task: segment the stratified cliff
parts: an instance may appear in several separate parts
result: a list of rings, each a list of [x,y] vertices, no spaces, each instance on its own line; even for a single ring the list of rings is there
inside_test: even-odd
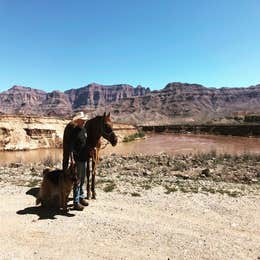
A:
[[[61,119],[52,117],[22,116],[16,116],[0,115],[0,150],[25,150],[43,148],[55,148],[62,147],[63,132],[68,120]]]
[[[62,146],[63,135],[64,129],[69,120],[65,120],[57,117],[29,116],[19,115],[21,116],[0,115],[0,150],[11,150],[9,151],[18,150],[29,150],[43,148],[61,148]],[[137,132],[137,130],[134,126],[130,125],[122,124],[114,124],[114,130],[118,138],[119,142],[123,140],[124,137],[133,134]]]
[[[229,116],[236,114],[260,113],[260,85],[253,86],[245,88],[208,88],[198,84],[176,83],[170,83],[160,90],[155,91],[139,86],[135,88],[127,84],[111,85],[107,86],[93,83],[84,87],[76,89],[71,89],[64,92],[55,91],[48,93],[43,91],[25,87],[15,86],[7,91],[0,93],[0,113],[5,114],[53,115],[64,117],[70,117],[73,111],[80,110],[92,111],[92,114],[100,114],[106,111],[112,112],[113,118],[119,122],[141,124],[147,123],[156,124],[161,123],[161,124],[181,122],[204,122],[215,118]]]
[[[0,94],[0,112],[4,114],[35,114],[39,113],[40,105],[46,97],[47,93],[41,90],[31,88],[27,87],[17,86],[13,86],[12,88],[8,90],[1,93]]]
[[[143,96],[151,91],[147,88],[144,88],[140,86],[134,87],[125,84],[108,86],[93,83],[78,89],[73,89],[65,91],[66,92],[54,91],[49,93],[36,89],[20,86],[14,86],[10,89],[4,92],[0,93],[0,113],[3,114],[37,115],[48,116],[56,116],[69,117],[76,110],[95,110],[99,108],[105,109],[108,104],[116,103],[120,100],[130,97]]]
[[[74,109],[87,108],[91,108],[95,109],[97,108],[104,107],[112,103],[116,103],[123,99],[131,97],[143,96],[149,93],[151,91],[140,86],[138,86],[135,88],[131,86],[126,84],[114,85],[101,85],[96,83],[92,83],[82,88],[76,89],[72,89],[65,92],[68,96],[73,108]]]
[[[207,88],[201,85],[195,84],[171,83],[161,90],[151,92],[141,97],[132,97],[121,100],[119,102],[111,104],[110,109],[118,122],[127,118],[129,122],[136,123],[140,123],[163,124],[181,122],[204,122],[216,118],[240,114],[242,115],[250,113],[260,113],[260,85],[244,88],[222,88],[218,89],[214,88]]]

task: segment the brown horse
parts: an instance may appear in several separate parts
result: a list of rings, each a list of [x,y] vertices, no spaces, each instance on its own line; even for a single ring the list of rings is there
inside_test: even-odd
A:
[[[107,140],[114,146],[117,144],[117,137],[114,132],[112,126],[112,122],[110,116],[110,112],[107,116],[105,112],[103,116],[97,116],[91,119],[86,122],[85,127],[87,134],[87,144],[89,148],[90,152],[87,157],[87,162],[86,160],[87,166],[86,172],[87,178],[87,199],[91,198],[90,197],[90,159],[92,159],[92,168],[91,185],[92,199],[96,199],[95,184],[96,166],[98,162],[99,158],[99,153],[101,145],[101,136]]]

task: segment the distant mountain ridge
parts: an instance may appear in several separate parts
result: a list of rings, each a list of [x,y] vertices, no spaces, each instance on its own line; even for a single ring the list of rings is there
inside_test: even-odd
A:
[[[181,121],[190,122],[204,121],[218,117],[228,116],[236,114],[256,113],[260,113],[260,85],[253,86],[242,88],[210,88],[197,84],[193,84],[175,82],[167,84],[162,90],[152,91],[148,88],[140,86],[134,87],[128,84],[108,85],[103,85],[95,83],[76,89],[69,89],[64,92],[54,91],[48,93],[44,91],[27,87],[19,86],[14,86],[8,90],[0,93],[0,114],[19,114],[69,117],[74,111],[81,110],[91,111],[95,114],[101,113],[109,110],[117,121],[136,123],[165,123]]]
[[[131,97],[139,96],[143,96],[151,92],[149,88],[145,88],[139,85],[135,88],[132,86],[127,84],[109,85],[101,85],[96,83],[92,83],[84,87],[77,89],[73,89],[65,91],[65,94],[67,94],[72,105],[72,109],[87,108],[98,108],[102,106],[105,106],[114,102],[118,102],[119,100]]]

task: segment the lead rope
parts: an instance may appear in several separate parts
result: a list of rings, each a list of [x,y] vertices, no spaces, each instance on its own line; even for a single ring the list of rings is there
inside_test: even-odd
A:
[[[107,140],[106,143],[102,145],[100,149],[102,150],[106,148],[106,147],[109,143]]]

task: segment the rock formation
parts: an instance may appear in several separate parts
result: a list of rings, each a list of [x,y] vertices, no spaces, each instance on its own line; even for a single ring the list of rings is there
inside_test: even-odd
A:
[[[237,114],[260,113],[260,85],[253,86],[245,88],[208,88],[198,84],[176,83],[168,83],[163,89],[154,91],[141,86],[133,87],[127,84],[111,85],[107,86],[93,83],[81,88],[68,90],[64,92],[54,91],[49,93],[39,90],[26,87],[15,86],[7,91],[0,93],[0,114],[9,114],[52,115],[64,117],[69,117],[74,111],[79,110],[94,111],[94,114],[99,114],[105,111],[111,111],[114,118],[119,122],[124,122],[142,124],[146,123],[155,124],[161,123],[192,122],[204,122],[219,117],[230,116]]]
[[[144,96],[151,91],[140,86],[138,86],[135,88],[131,86],[126,84],[114,85],[107,85],[109,86],[101,85],[96,83],[92,83],[82,88],[76,89],[72,89],[64,92],[68,95],[71,104],[73,109],[79,109],[90,108],[95,109],[106,106],[112,103],[116,103],[121,100],[131,97],[140,96]]]
[[[18,150],[29,150],[41,148],[62,148],[62,142],[64,129],[69,120],[63,119],[56,117],[30,116],[21,115],[19,116],[4,115],[0,115],[0,150],[11,150],[9,151]],[[114,130],[120,142],[126,136],[136,133],[137,129],[131,125],[121,124],[114,124]]]
[[[17,86],[13,86],[12,88],[8,90],[1,93],[0,96],[0,112],[3,114],[35,114],[39,113],[40,105],[46,97],[47,93],[41,90],[31,88],[27,87]]]
[[[63,133],[65,126],[69,121],[61,119],[52,117],[23,116],[18,116],[0,115],[0,150],[27,150],[41,148],[57,148],[62,146]]]
[[[231,116],[237,114],[260,113],[260,85],[244,88],[222,88],[218,89],[214,88],[207,88],[201,85],[195,84],[169,83],[164,89],[157,91],[153,91],[141,97],[132,97],[120,100],[119,102],[111,104],[110,109],[119,121],[127,118],[130,122],[139,123],[161,124],[181,122],[205,122],[212,119],[220,117]]]

